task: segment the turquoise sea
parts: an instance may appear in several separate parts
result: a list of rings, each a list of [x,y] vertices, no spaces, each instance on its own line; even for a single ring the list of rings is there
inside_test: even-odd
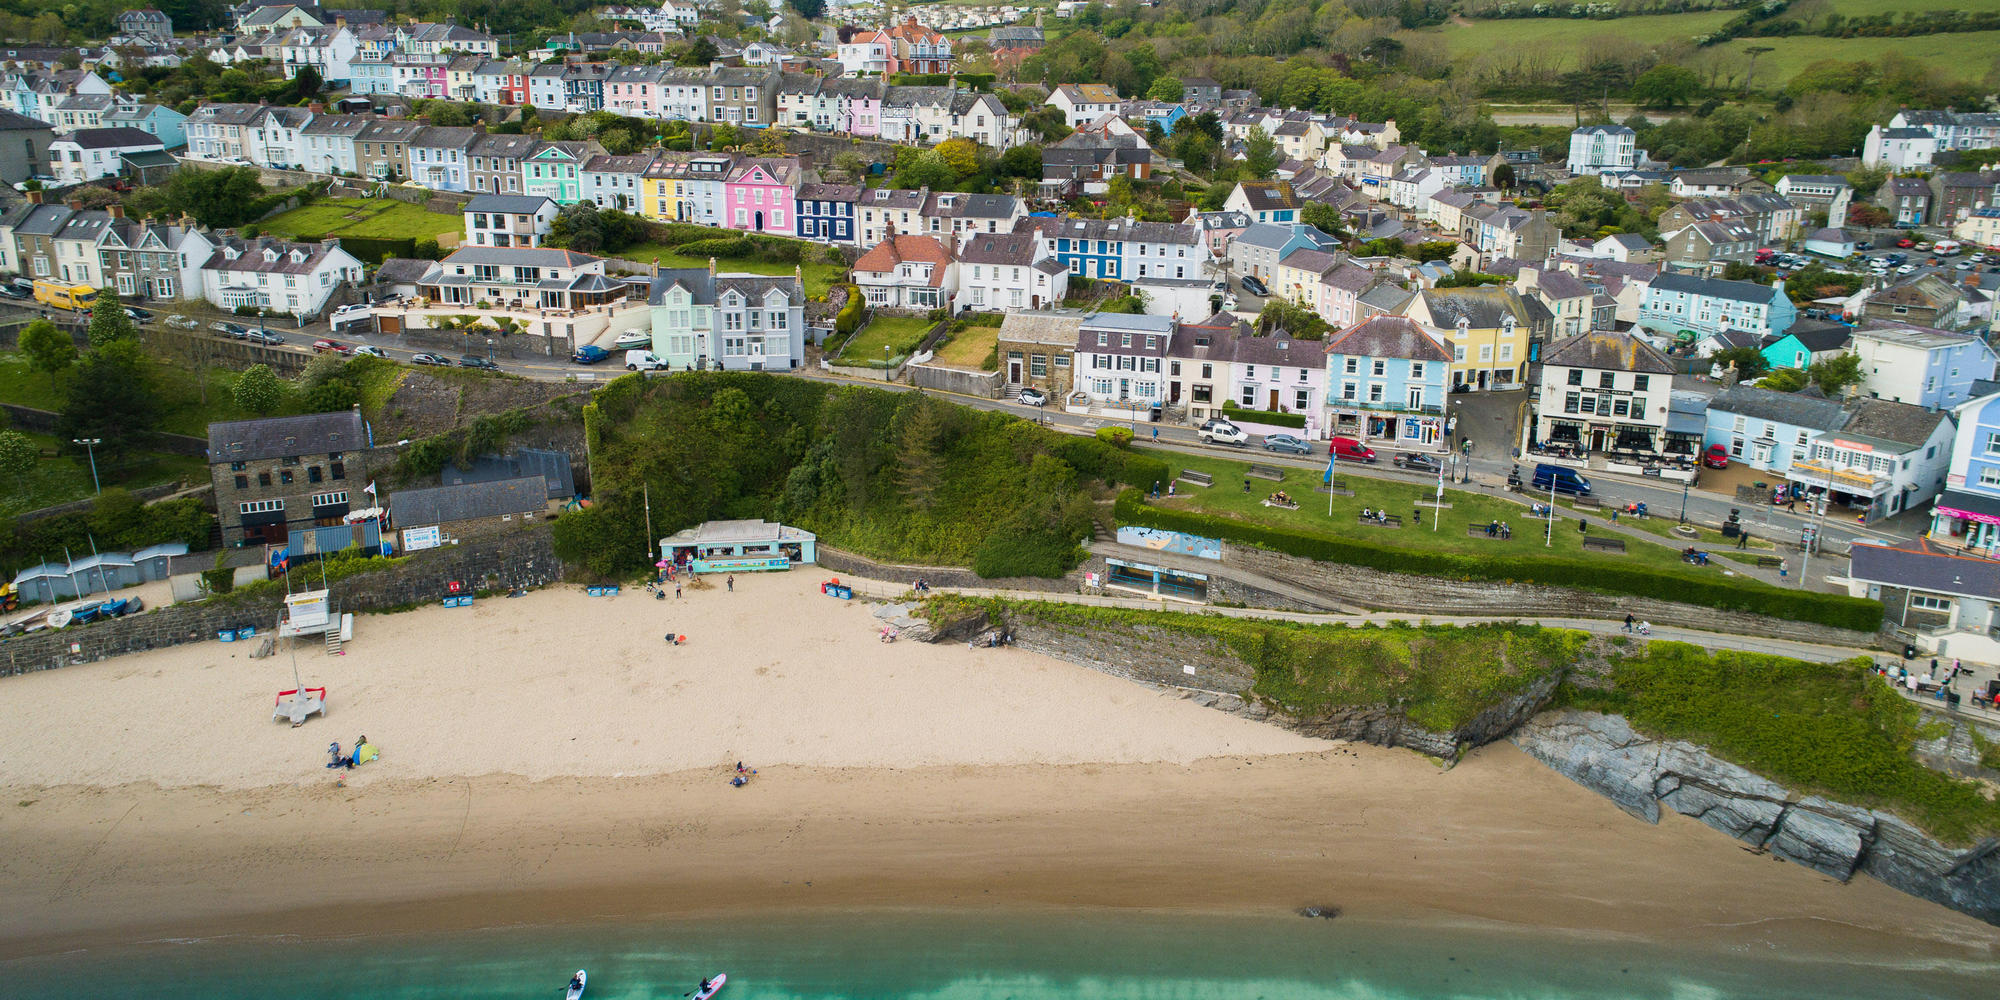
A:
[[[1903,1000],[2000,996],[2000,961],[1870,961],[1833,955],[1687,948],[1435,925],[1079,911],[993,913],[867,911],[639,924],[524,926],[451,934],[331,939],[166,940],[0,963],[0,996],[170,1000],[491,998],[554,999],[575,967],[591,972],[587,1000],[680,998],[704,976],[727,971],[731,980],[718,1000],[909,998],[913,1000],[1044,1000],[1048,998],[1132,998],[1136,1000],[1408,1000],[1434,998],[1549,1000],[1784,998]]]

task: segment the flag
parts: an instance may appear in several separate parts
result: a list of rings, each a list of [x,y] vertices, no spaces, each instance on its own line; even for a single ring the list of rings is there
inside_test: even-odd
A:
[[[363,492],[367,493],[373,496],[377,494],[377,487],[375,482],[371,480],[371,482],[364,488]]]
[[[1326,484],[1331,485],[1333,480],[1335,469],[1337,462],[1337,454],[1329,448],[1329,461],[1326,469],[1323,475],[1323,480]]]

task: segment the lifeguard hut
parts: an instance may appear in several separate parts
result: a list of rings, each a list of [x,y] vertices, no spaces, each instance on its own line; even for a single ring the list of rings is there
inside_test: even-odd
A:
[[[755,519],[706,522],[659,540],[661,559],[698,573],[771,571],[786,570],[797,564],[816,563],[816,535],[806,530]]]
[[[279,637],[292,638],[314,635],[325,635],[328,654],[339,654],[343,642],[352,638],[353,614],[339,614],[331,599],[330,590],[320,589],[288,594],[284,601],[284,614],[278,626]]]

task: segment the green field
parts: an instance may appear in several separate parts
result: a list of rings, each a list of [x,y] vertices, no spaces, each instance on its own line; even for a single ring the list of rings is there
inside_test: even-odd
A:
[[[348,236],[362,238],[435,238],[441,234],[462,231],[463,223],[461,216],[435,213],[420,206],[388,198],[370,199],[329,199],[319,200],[273,217],[262,224],[268,232],[286,237],[315,236]]]
[[[839,355],[844,362],[859,363],[879,362],[913,353],[923,338],[937,323],[922,316],[900,316],[876,315],[853,337]]]
[[[1642,46],[1684,40],[1713,31],[1736,16],[1738,11],[1706,11],[1681,14],[1639,16],[1606,20],[1539,18],[1492,19],[1448,24],[1416,33],[1441,37],[1453,58],[1496,50],[1503,53],[1545,50],[1573,57],[1577,43],[1593,37],[1612,36],[1627,38]]]
[[[27,474],[0,489],[0,518],[91,497],[94,489],[88,457],[83,453],[55,455],[59,440],[51,435],[27,433],[44,455]],[[143,453],[120,465],[99,463],[99,478],[105,487],[118,486],[137,487],[153,485],[179,479],[195,485],[208,479],[206,464],[198,458],[157,453]]]
[[[661,268],[706,268],[710,260],[676,253],[674,248],[660,244],[639,244],[622,250],[611,256],[648,266],[656,257]],[[817,260],[800,266],[806,296],[816,300],[824,300],[830,285],[845,273],[845,268]],[[744,258],[718,258],[716,262],[718,272],[732,272],[771,275],[784,275],[793,273],[795,264]]]
[[[1759,39],[1756,43],[1771,46],[1773,51],[1760,57],[1757,72],[1760,89],[1773,89],[1813,63],[1823,60],[1853,61],[1877,59],[1892,51],[1965,80],[1978,80],[1991,68],[1994,54],[2000,52],[2000,30],[1897,38],[1864,38],[1842,39],[1804,37]]]
[[[965,329],[953,334],[947,342],[937,349],[935,361],[940,364],[957,368],[973,370],[994,370],[988,362],[996,346],[998,326],[970,326]]]

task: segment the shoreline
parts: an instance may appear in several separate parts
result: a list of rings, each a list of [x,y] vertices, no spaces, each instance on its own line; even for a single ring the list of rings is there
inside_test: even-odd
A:
[[[1752,853],[1683,817],[1646,827],[1509,746],[1486,747],[1449,773],[1410,753],[1356,745],[1313,754],[1158,764],[767,771],[749,790],[729,789],[718,769],[630,779],[462,779],[339,789],[5,788],[7,797],[42,795],[33,806],[7,808],[0,832],[0,960],[192,940],[343,937],[577,923],[629,923],[726,915],[904,910],[1037,910],[1286,916],[1307,905],[1340,906],[1343,920],[1496,928],[1791,953],[1989,961],[2000,952],[2000,931],[1865,879],[1847,885]]]

